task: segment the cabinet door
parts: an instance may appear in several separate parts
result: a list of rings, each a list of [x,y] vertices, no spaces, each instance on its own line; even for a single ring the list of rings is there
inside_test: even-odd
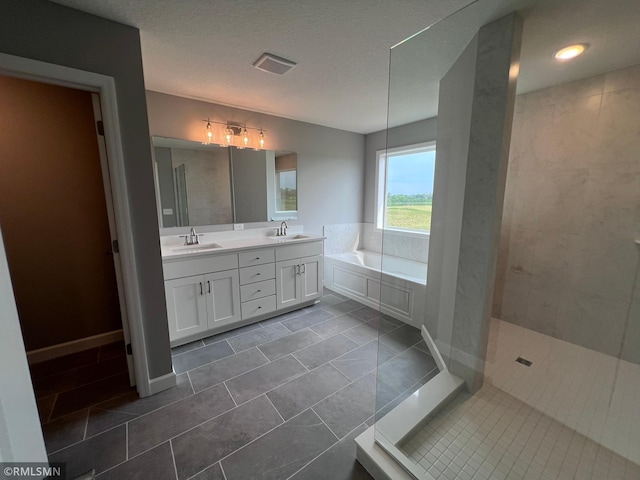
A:
[[[180,339],[190,335],[202,332],[208,329],[204,283],[204,277],[201,275],[171,280],[165,282],[165,289],[169,327],[170,340],[172,341]]]
[[[299,277],[299,259],[276,262],[276,289],[277,309],[281,309],[298,304],[301,300],[300,284]]]
[[[205,275],[205,282],[206,304],[208,319],[208,328],[211,329],[220,326],[231,324],[241,320],[239,275],[237,269],[213,273]]]
[[[315,255],[317,256],[307,257],[300,260],[301,270],[300,280],[301,282],[301,302],[304,302],[322,297],[323,285],[323,255]]]

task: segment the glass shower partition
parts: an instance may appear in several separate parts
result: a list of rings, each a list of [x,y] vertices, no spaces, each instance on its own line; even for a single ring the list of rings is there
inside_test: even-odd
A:
[[[640,67],[591,69],[592,77],[577,73],[551,86],[540,80],[541,22],[560,8],[567,24],[575,13],[548,0],[506,2],[479,0],[390,49],[387,147],[378,154],[377,186],[378,212],[371,234],[381,242],[380,310],[374,439],[413,479],[525,478],[640,478],[640,290],[638,274],[640,262],[640,99]],[[456,140],[454,125],[471,117],[471,108],[447,108],[461,85],[474,80],[467,57],[480,54],[478,31],[519,9],[525,13],[521,59],[505,74],[523,86],[516,94],[512,120],[503,126],[511,153],[493,211],[495,225],[484,296],[487,318],[468,328],[456,322],[465,296],[458,265],[465,246],[462,218],[474,209],[464,203],[475,175],[470,169],[458,185],[450,179],[461,174],[452,160],[469,151],[469,145]],[[435,146],[435,168],[407,157]],[[597,9],[606,9],[606,2],[598,0],[588,16],[591,28],[601,25]],[[470,331],[467,343],[459,339]]]

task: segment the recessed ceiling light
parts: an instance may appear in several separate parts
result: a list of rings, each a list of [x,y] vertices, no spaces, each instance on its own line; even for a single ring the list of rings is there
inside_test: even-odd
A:
[[[584,52],[588,46],[587,44],[575,44],[563,48],[557,51],[554,55],[556,59],[561,60],[568,60],[574,58],[578,56]]]

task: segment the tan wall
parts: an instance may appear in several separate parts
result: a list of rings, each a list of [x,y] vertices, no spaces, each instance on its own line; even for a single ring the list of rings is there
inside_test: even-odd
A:
[[[0,76],[0,218],[23,334],[28,351],[122,328],[120,319],[113,261],[110,251],[110,239],[90,93],[8,77]]]

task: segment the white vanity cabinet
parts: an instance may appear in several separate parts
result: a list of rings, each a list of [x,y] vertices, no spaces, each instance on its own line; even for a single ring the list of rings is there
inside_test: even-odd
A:
[[[295,309],[308,305],[322,296],[323,282],[323,272],[322,239],[305,242],[284,242],[266,247],[221,251],[177,258],[166,258],[163,263],[170,338],[171,344],[175,346]]]
[[[322,297],[323,281],[323,266],[322,245],[321,241],[276,248],[276,287],[277,309],[281,310]]]
[[[164,264],[165,288],[170,338],[171,342],[193,336],[216,328],[235,323],[241,320],[238,262],[237,254],[206,257],[198,260],[194,259]]]

